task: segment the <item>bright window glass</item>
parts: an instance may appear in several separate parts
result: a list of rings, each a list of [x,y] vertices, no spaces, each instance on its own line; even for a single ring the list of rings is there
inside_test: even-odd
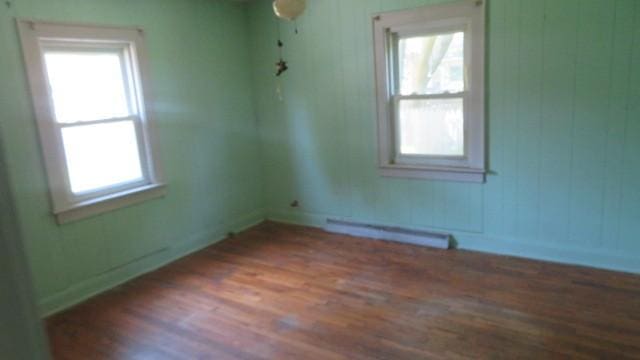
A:
[[[464,132],[463,99],[420,99],[418,100],[399,100],[399,119],[399,151],[401,155],[444,156],[464,156]]]
[[[143,180],[135,127],[133,121],[121,121],[112,123],[91,124],[62,128],[62,135],[70,182],[71,190],[74,194],[79,194],[122,184]]]
[[[66,123],[125,117],[131,114],[128,100],[126,71],[122,51],[45,51],[44,56],[55,114],[56,121],[60,123]]]
[[[103,191],[110,188],[144,181],[135,121],[139,118],[134,113],[135,95],[129,79],[131,71],[126,61],[126,52],[122,49],[83,48],[76,46],[69,49],[59,47],[45,48],[44,59],[56,122],[60,128],[70,190],[73,195],[82,195]]]
[[[464,91],[465,87],[464,80],[464,32],[405,38],[399,39],[398,46],[400,95],[456,93]]]

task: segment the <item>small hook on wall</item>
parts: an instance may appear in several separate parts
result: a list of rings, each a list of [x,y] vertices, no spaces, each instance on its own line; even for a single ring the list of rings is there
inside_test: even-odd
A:
[[[12,4],[12,2],[8,0],[4,2],[6,3],[5,4],[7,8],[11,8]]]

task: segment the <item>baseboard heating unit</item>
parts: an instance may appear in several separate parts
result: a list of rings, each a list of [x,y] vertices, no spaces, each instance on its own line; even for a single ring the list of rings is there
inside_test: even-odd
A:
[[[393,241],[443,249],[450,249],[451,240],[451,234],[395,227],[383,226],[367,224],[331,219],[327,219],[325,230],[329,232],[376,239]]]

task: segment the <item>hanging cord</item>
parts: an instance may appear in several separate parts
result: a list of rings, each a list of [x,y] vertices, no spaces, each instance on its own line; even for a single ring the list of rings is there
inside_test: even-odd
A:
[[[279,78],[277,78],[276,83],[276,94],[278,98],[279,101],[283,102],[284,100],[282,88],[281,79]]]
[[[277,43],[279,50],[279,54],[281,60],[282,58],[282,48],[283,46],[281,32],[281,26],[280,22],[276,16],[275,20],[276,22],[277,39]]]
[[[282,41],[281,28],[281,22],[275,17],[276,24],[277,36],[277,43],[279,59],[276,65],[276,72],[275,74],[277,78],[276,83],[276,92],[280,101],[283,101],[282,83],[280,77],[285,72],[289,69],[288,64],[283,57],[283,49],[284,45]],[[295,30],[296,35],[299,33],[297,20],[294,20]]]
[[[284,45],[281,39],[280,23],[276,17],[277,34],[278,36],[277,44],[279,56],[279,60],[276,64],[276,93],[280,101],[284,100],[283,96],[282,87],[281,76],[284,72],[288,70],[288,66],[286,61],[284,61],[283,56],[283,47]]]

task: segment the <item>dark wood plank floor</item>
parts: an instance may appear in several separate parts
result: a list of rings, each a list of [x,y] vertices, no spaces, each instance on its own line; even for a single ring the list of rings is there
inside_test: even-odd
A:
[[[314,229],[270,223],[265,223],[246,232],[135,280],[48,320],[48,328],[55,359],[377,359],[464,358],[546,359],[551,358],[640,358],[640,277],[632,275],[461,251],[442,251],[394,243],[333,235]]]

